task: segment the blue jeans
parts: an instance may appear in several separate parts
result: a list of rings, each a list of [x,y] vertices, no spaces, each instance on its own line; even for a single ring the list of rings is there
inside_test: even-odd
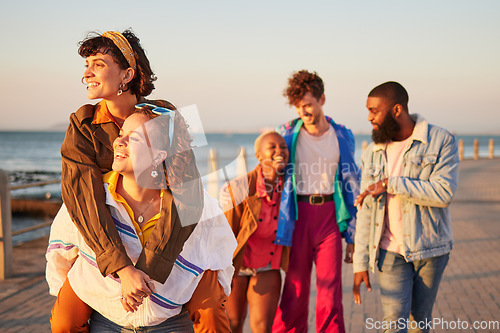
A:
[[[381,293],[381,300],[385,323],[392,323],[390,327],[386,332],[407,332],[408,327],[407,323],[407,319],[412,319],[417,322],[413,327],[420,326],[415,332],[429,332],[429,325],[432,321],[432,311],[442,276],[449,259],[449,253],[447,254],[422,260],[418,260],[411,262],[407,262],[402,255],[384,250],[380,249],[378,262],[379,276],[379,282]]]
[[[134,327],[125,327],[118,325],[104,317],[96,311],[94,311],[91,316],[90,321],[90,333],[124,333],[128,332],[155,333],[163,332],[174,333],[194,333],[193,323],[190,319],[187,311],[180,312],[180,314],[170,318],[156,326],[140,327],[132,328]]]

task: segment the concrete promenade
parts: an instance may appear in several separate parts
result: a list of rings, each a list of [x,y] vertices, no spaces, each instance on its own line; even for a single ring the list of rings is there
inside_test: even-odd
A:
[[[500,318],[500,158],[492,160],[466,160],[461,163],[459,187],[456,197],[451,206],[455,244],[440,289],[434,310],[434,317],[446,323],[436,326],[432,332],[500,332],[499,324]],[[14,276],[5,281],[0,281],[0,332],[50,332],[49,317],[55,298],[48,294],[48,288],[44,278],[45,261],[44,257],[47,241],[47,237],[14,247]],[[382,320],[376,275],[371,275],[373,292],[369,293],[363,288],[363,305],[354,305],[352,294],[352,267],[345,264],[343,268],[344,294],[343,304],[347,332],[381,332],[371,327],[377,322]],[[309,331],[314,332],[314,313],[315,289],[311,293],[311,303],[309,307]],[[490,321],[496,321],[496,328],[486,328]],[[483,329],[473,329],[473,325],[483,325]]]

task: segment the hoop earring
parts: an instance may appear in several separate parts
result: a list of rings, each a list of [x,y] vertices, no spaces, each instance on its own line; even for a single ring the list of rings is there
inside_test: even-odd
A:
[[[123,83],[121,83],[119,87],[119,89],[117,93],[117,96],[119,96],[123,93],[123,89],[125,89],[125,87]]]

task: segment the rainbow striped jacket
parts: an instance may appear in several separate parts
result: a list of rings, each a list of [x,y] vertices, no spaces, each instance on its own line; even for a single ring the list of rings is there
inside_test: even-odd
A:
[[[334,129],[337,137],[340,151],[340,160],[336,175],[332,175],[335,179],[335,187],[334,198],[337,222],[340,230],[347,243],[354,243],[354,239],[356,223],[356,214],[357,210],[354,205],[354,201],[359,193],[360,170],[356,164],[354,158],[355,141],[352,132],[344,126],[337,124],[329,117],[324,116]],[[296,178],[294,166],[297,140],[298,135],[303,122],[299,117],[282,125],[276,129],[284,138],[287,144],[289,150],[290,162],[285,169],[285,179],[283,191],[281,199],[277,233],[275,243],[286,246],[291,246],[294,227],[298,212],[297,205],[296,182]]]

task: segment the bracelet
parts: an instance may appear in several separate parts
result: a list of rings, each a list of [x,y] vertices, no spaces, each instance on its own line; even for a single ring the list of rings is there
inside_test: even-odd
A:
[[[387,185],[385,181],[387,178],[383,180],[382,181],[382,187],[387,190]]]

